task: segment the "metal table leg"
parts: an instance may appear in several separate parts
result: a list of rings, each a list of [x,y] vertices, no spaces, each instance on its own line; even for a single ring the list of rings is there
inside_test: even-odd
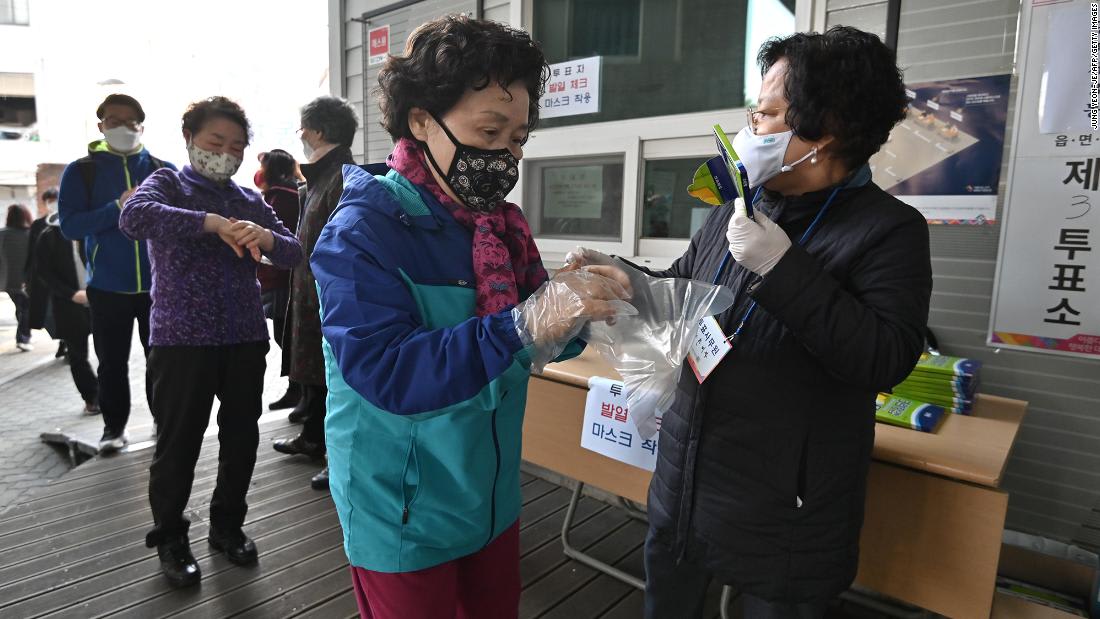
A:
[[[579,481],[573,491],[562,528],[561,539],[565,555],[603,573],[644,591],[645,587],[644,580],[620,570],[577,549],[570,544],[568,534],[574,523],[576,509],[582,494],[584,483]],[[721,599],[721,619],[729,619],[729,604],[733,598],[733,593],[731,587],[727,585],[723,587]],[[624,504],[630,516],[637,517],[637,514],[631,514],[630,506]]]
[[[578,482],[573,492],[563,524],[561,538],[565,555],[603,573],[642,590],[645,590],[645,581],[635,576],[629,574],[595,558],[575,548],[570,544],[568,534],[574,522],[576,508],[584,486],[583,482]]]

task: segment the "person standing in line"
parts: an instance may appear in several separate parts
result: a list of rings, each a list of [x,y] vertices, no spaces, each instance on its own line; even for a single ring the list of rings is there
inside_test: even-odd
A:
[[[300,207],[298,181],[301,175],[297,161],[286,150],[274,149],[258,156],[261,167],[254,176],[254,182],[261,191],[264,199],[273,209],[285,227],[292,233],[296,233]],[[273,321],[273,337],[281,349],[284,344],[283,334],[289,301],[290,271],[265,264],[260,264],[257,272],[261,287],[265,316]],[[287,390],[279,399],[269,404],[270,411],[296,407],[301,397],[300,385],[289,379]]]
[[[311,254],[325,224],[336,207],[343,189],[341,170],[345,164],[354,164],[350,148],[358,127],[357,115],[351,105],[344,100],[323,95],[309,103],[301,109],[301,138],[308,163],[300,165],[306,180],[306,188],[297,235],[307,257]],[[284,347],[284,361],[288,361],[289,378],[302,385],[302,399],[291,418],[304,418],[303,430],[295,438],[275,440],[274,450],[290,455],[303,454],[319,460],[326,452],[324,424],[327,393],[316,281],[308,260],[304,260],[292,272],[290,311],[286,328],[290,331],[289,344]],[[328,488],[327,466],[310,481],[315,490]]]
[[[0,289],[4,290],[15,305],[17,323],[16,336],[16,345],[19,350],[26,352],[32,350],[28,308],[29,303],[25,285],[25,263],[28,249],[31,220],[29,211],[19,203],[8,206],[4,228],[0,229]]]
[[[148,371],[153,411],[161,425],[150,469],[149,496],[154,525],[146,536],[146,546],[157,549],[162,572],[173,586],[195,585],[202,575],[189,546],[189,520],[184,517],[194,478],[194,471],[215,396],[220,402],[217,418],[220,449],[217,481],[210,504],[208,543],[238,566],[256,562],[256,545],[241,530],[247,510],[246,496],[256,459],[268,338],[255,268],[263,256],[277,267],[290,268],[302,259],[301,246],[257,192],[237,186],[230,178],[238,170],[250,138],[250,123],[240,105],[217,95],[190,105],[181,120],[190,163],[181,172],[165,169],[154,172],[125,203],[118,226],[130,238],[148,240],[151,253],[153,284]]]
[[[70,241],[64,238],[59,227],[59,217],[56,212],[47,216],[47,227],[36,240],[34,252],[34,273],[40,284],[50,295],[49,303],[53,314],[55,334],[66,346],[73,381],[84,402],[84,415],[99,414],[97,377],[89,362],[88,338],[91,333],[91,323],[86,290],[87,273],[83,259],[82,241]]]
[[[31,225],[25,270],[26,287],[29,298],[29,325],[31,330],[44,329],[56,339],[50,300],[50,293],[34,274],[36,247],[37,240],[48,227],[47,219],[52,215],[57,213],[58,192],[54,187],[43,192],[42,199],[47,209],[47,214],[34,220]],[[58,348],[54,358],[67,360],[67,347],[64,340],[59,340]]]
[[[118,228],[119,214],[126,200],[154,170],[164,167],[175,170],[173,165],[153,157],[141,144],[145,114],[139,102],[127,94],[111,94],[95,110],[104,139],[90,143],[87,156],[68,165],[62,174],[58,207],[62,234],[70,240],[84,240],[89,277],[86,290],[92,317],[92,338],[98,360],[99,398],[105,428],[98,446],[101,452],[117,451],[129,443],[126,429],[131,409],[129,359],[135,321],[143,350],[148,354],[150,295],[150,267],[146,245],[143,241],[127,239]]]

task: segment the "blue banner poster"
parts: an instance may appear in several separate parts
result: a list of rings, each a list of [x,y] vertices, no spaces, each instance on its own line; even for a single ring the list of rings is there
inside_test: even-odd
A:
[[[921,211],[931,224],[989,224],[995,222],[998,187],[1002,163],[1008,107],[1010,75],[993,76],[907,84],[908,105],[905,119],[894,128],[887,142],[870,161],[875,182],[882,188]]]

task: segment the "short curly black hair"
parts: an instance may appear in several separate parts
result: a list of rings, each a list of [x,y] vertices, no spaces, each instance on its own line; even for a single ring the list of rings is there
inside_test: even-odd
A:
[[[321,96],[302,107],[300,113],[300,122],[302,128],[318,131],[326,142],[351,148],[358,126],[358,118],[354,108],[345,100],[337,97],[329,96]]]
[[[182,118],[182,129],[188,131],[193,135],[197,134],[208,120],[218,117],[226,118],[242,127],[246,136],[246,144],[250,142],[252,135],[251,125],[243,109],[239,104],[223,96],[212,96],[189,105]]]
[[[528,33],[492,21],[472,19],[464,15],[450,15],[422,24],[409,37],[403,55],[390,55],[379,72],[377,94],[382,114],[382,125],[394,140],[413,137],[408,125],[408,113],[415,106],[440,117],[453,107],[468,89],[480,90],[495,82],[507,91],[508,86],[518,81],[525,85],[530,98],[528,121],[529,131],[537,125],[539,114],[539,103],[550,70],[540,46]]]
[[[834,26],[824,33],[797,33],[786,37],[769,39],[761,48],[757,58],[763,75],[781,59],[786,59],[788,67],[784,82],[785,96],[789,104],[785,117],[786,123],[798,137],[813,141],[827,135],[834,136],[836,156],[852,169],[863,165],[886,141],[892,128],[904,118],[908,101],[895,53],[875,35],[847,26]]]

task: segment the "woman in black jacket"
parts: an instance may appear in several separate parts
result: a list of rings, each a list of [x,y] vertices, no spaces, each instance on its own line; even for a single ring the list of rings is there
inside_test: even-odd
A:
[[[84,253],[79,241],[69,241],[61,234],[58,214],[52,213],[46,219],[47,225],[34,245],[34,276],[49,292],[55,328],[55,336],[63,341],[67,347],[71,373],[75,384],[85,404],[84,414],[93,415],[98,413],[98,383],[96,375],[89,362],[88,338],[91,332],[90,318],[86,290],[86,272],[82,257]]]
[[[714,210],[681,258],[659,276],[692,278],[725,285],[737,294],[735,305],[717,319],[733,346],[701,384],[690,370],[682,373],[675,403],[663,418],[658,463],[648,497],[650,532],[646,544],[646,618],[675,619],[701,616],[703,595],[712,580],[735,585],[741,591],[745,617],[822,617],[829,600],[848,587],[856,574],[867,475],[874,437],[874,395],[897,384],[911,371],[921,351],[932,283],[927,225],[920,213],[875,186],[867,163],[902,117],[908,102],[893,53],[875,35],[840,26],[821,34],[797,34],[765,43],[759,54],[763,77],[758,109],[749,109],[749,124],[733,142],[748,171],[755,205],[753,219],[740,199]]]

